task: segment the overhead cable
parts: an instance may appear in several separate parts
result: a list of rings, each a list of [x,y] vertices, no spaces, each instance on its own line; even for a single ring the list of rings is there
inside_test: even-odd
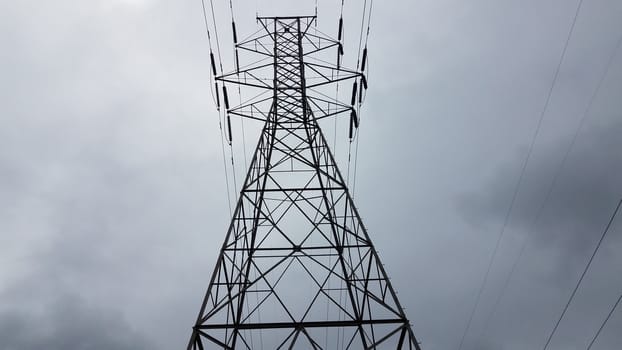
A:
[[[501,290],[486,321],[482,335],[486,332],[491,321],[494,316],[501,301],[507,290],[520,260],[525,250],[527,243],[534,233],[536,225],[540,220],[546,206],[551,197],[553,191],[563,171],[580,133],[584,126],[585,122],[590,114],[593,104],[597,97],[614,61],[616,55],[622,44],[622,36],[620,36],[606,63],[605,68],[599,80],[595,89],[588,102],[570,143],[566,150],[562,160],[557,169],[549,186],[544,199],[538,209],[535,217],[530,226],[530,228],[523,240],[519,253],[513,263],[509,273],[504,282]]]
[[[621,302],[622,298],[622,294],[621,294],[613,306],[605,319],[592,339],[587,348],[587,350],[590,350],[593,345],[599,336],[601,332],[609,320],[619,304]]]
[[[461,350],[471,325],[473,319],[480,302],[483,291],[488,281],[489,275],[497,255],[498,250],[508,224],[521,186],[525,175],[527,166],[532,155],[536,141],[540,131],[544,117],[548,109],[552,94],[556,85],[560,70],[565,58],[566,52],[575,27],[576,22],[580,11],[583,0],[579,0],[575,12],[570,28],[568,33],[551,83],[545,101],[545,103],[539,117],[536,128],[532,136],[527,154],[523,162],[519,176],[512,195],[508,209],[505,216],[502,228],[497,239],[482,282],[479,289],[475,303],[472,309],[466,326],[461,339],[458,349]]]
[[[619,209],[622,204],[622,200],[620,200],[617,205],[610,219],[597,244],[584,269],[569,298],[562,311],[554,327],[549,335],[545,344],[543,350],[547,349],[552,339],[558,328],[568,309],[588,270],[601,245],[611,226],[614,221]]]

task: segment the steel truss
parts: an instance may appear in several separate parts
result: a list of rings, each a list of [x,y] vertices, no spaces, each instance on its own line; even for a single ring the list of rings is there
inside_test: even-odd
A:
[[[354,111],[356,83],[351,106],[327,98],[314,88],[341,80],[352,79],[366,85],[362,74],[325,63],[315,63],[309,55],[332,48],[341,49],[338,41],[309,32],[315,17],[258,17],[263,29],[261,33],[237,44],[236,48],[268,57],[272,62],[260,62],[249,67],[237,67],[235,72],[218,77],[219,82],[245,85],[271,91],[271,97],[263,96],[237,107],[227,108],[229,114],[265,121],[264,125],[223,245],[188,346],[188,350],[219,349],[410,349],[421,349],[358,213],[318,123],[319,119],[349,111],[352,125],[358,125]],[[268,110],[261,106],[269,102]]]

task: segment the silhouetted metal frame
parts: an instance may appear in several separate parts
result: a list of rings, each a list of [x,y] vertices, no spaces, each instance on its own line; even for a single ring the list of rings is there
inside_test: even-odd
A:
[[[272,89],[272,106],[265,116],[265,122],[225,239],[187,349],[204,349],[203,338],[224,349],[235,349],[242,330],[289,328],[293,330],[280,346],[292,339],[292,345],[302,332],[315,347],[322,349],[307,332],[305,328],[326,327],[356,327],[364,348],[374,348],[399,332],[398,349],[402,348],[408,336],[408,348],[421,350],[408,320],[375,250],[317,121],[322,118],[353,110],[348,106],[337,101],[333,104],[342,108],[331,112],[323,110],[319,101],[329,104],[331,100],[307,96],[308,89],[344,80],[362,78],[361,73],[327,65],[304,62],[306,55],[339,45],[337,41],[321,37],[330,43],[324,47],[319,44],[308,54],[303,51],[303,43],[315,16],[298,17],[257,17],[267,34],[239,43],[236,47],[267,56],[267,46],[257,41],[268,37],[273,41],[272,56],[273,62],[222,75],[216,80],[263,89]],[[349,313],[345,307],[338,307],[353,320],[296,321],[276,293],[274,288],[292,263],[293,259],[272,285],[265,276],[290,257],[299,260],[298,252],[313,260],[330,272],[324,281],[319,281],[307,270],[313,281],[320,288],[302,318],[304,319],[321,292],[337,304],[324,288],[330,276],[337,276],[345,283],[353,314]],[[319,225],[325,219],[330,223],[333,245],[315,247],[303,247],[289,240],[293,247],[257,248],[257,229],[266,221],[272,226],[264,239],[275,229],[287,239],[287,234],[279,230],[278,223],[293,206],[304,212],[297,202],[301,199],[316,210],[316,218],[305,217],[314,225],[302,243],[316,230],[331,242]],[[283,188],[271,176],[271,169],[292,158],[315,169],[315,174],[305,186]],[[292,322],[271,322],[255,323],[245,322],[270,295],[275,295],[289,316]],[[268,287],[266,297],[243,319],[244,302],[249,288],[261,279]],[[268,270],[262,271],[253,259],[256,252],[272,252],[269,256],[281,259]],[[371,313],[370,298],[395,313],[396,319],[375,319]],[[227,286],[227,302],[205,314],[209,299],[218,302],[218,295],[210,297],[213,290],[219,291],[219,286]],[[398,327],[377,340],[372,326],[369,340],[363,325],[394,324]],[[338,261],[331,267],[315,259],[321,254],[312,252],[326,250],[336,249]],[[265,194],[274,191],[286,196],[272,210],[263,207]],[[326,211],[316,220],[322,209],[303,196],[306,191],[319,191]],[[266,84],[251,72],[272,66],[273,70],[273,85]],[[368,257],[366,277],[374,267],[381,278],[354,278],[354,274]],[[249,103],[227,110],[230,114],[253,119],[264,120],[242,112],[240,109],[270,100],[263,99],[253,103]],[[305,67],[322,76],[327,81],[307,85],[305,77]],[[384,283],[384,291],[381,298],[368,292],[368,285],[371,280]],[[278,24],[287,28],[296,27],[296,40],[279,37]],[[206,322],[224,307],[228,309],[226,323],[212,323]],[[357,249],[360,260],[357,264],[346,260],[344,250]],[[239,271],[245,270],[236,281],[228,279],[227,262]],[[225,329],[225,342],[205,332],[211,329]],[[342,199],[345,204],[342,224],[334,208]],[[251,83],[230,77],[247,74],[262,83]],[[321,73],[320,68],[347,74],[333,78]],[[270,166],[275,148],[285,154]],[[307,138],[300,138],[294,131],[301,130],[300,126],[292,127],[293,123],[301,124]],[[253,213],[250,219],[245,211],[244,200],[252,205]],[[296,145],[288,145],[284,139],[294,136],[300,140]],[[280,218],[272,216],[281,205],[287,206]],[[240,266],[235,266],[238,253],[247,259]],[[294,54],[299,55],[296,64],[283,59]],[[263,50],[253,50],[245,46],[252,41]],[[349,230],[347,220],[355,220],[359,226]],[[305,143],[313,159],[306,159],[303,154]],[[253,279],[250,278],[251,266],[261,273]],[[347,244],[346,234],[356,238],[356,244]],[[277,185],[276,189],[266,189],[269,178]],[[310,105],[315,106],[322,116],[316,118]],[[246,222],[251,219],[250,243]],[[319,183],[319,187],[308,187],[315,178]],[[394,304],[394,308],[385,303],[388,296]],[[323,182],[324,177],[335,185],[329,186]],[[290,132],[278,138],[277,131]],[[238,248],[239,239],[244,239],[243,248]],[[291,54],[280,57],[279,50]],[[335,200],[335,191],[343,191]],[[343,277],[336,273],[338,265]],[[296,114],[302,106],[302,116]],[[306,20],[305,27],[301,28],[302,20]],[[366,311],[370,319],[363,318]],[[242,337],[245,347],[250,347]],[[320,158],[324,158],[324,170]],[[368,249],[363,255],[360,249]],[[358,286],[356,282],[363,282],[363,286]],[[240,236],[240,222],[243,226]],[[233,233],[238,236],[231,240]],[[309,40],[314,46],[315,40]]]

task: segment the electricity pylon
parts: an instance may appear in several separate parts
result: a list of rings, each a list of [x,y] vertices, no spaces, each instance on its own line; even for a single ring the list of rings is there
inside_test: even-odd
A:
[[[187,349],[420,349],[411,327],[364,226],[318,123],[320,119],[342,113],[350,113],[350,135],[358,123],[354,106],[360,86],[367,85],[363,74],[313,59],[314,54],[332,48],[342,51],[339,41],[325,37],[310,29],[316,17],[258,17],[263,30],[254,37],[236,44],[236,50],[244,50],[262,55],[269,61],[242,68],[237,63],[235,72],[217,77],[222,84],[232,83],[264,89],[264,96],[237,107],[230,107],[226,90],[222,93],[228,114],[261,120],[265,123],[238,200],[232,219]],[[346,105],[319,93],[316,88],[347,79],[354,80],[351,105]],[[262,103],[270,106],[262,113]]]

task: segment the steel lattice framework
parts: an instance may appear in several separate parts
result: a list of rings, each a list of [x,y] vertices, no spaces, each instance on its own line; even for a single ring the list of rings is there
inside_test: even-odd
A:
[[[240,84],[266,90],[258,98],[231,109],[225,92],[225,103],[229,114],[262,120],[264,125],[213,274],[187,349],[338,349],[420,349],[409,323],[358,213],[318,123],[319,119],[341,113],[350,113],[350,128],[359,124],[353,107],[357,89],[355,83],[351,105],[342,104],[323,95],[315,88],[349,78],[365,85],[363,74],[311,59],[314,53],[336,47],[341,50],[339,42],[309,29],[316,17],[260,17],[261,31],[237,44],[235,48],[263,56],[268,60],[248,67],[237,67],[235,72],[218,77],[219,82]]]

